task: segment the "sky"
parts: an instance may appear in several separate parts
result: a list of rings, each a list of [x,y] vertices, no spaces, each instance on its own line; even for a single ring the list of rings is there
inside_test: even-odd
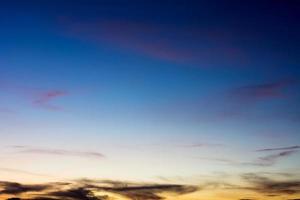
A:
[[[108,200],[112,199],[153,200],[167,199],[190,200],[252,200],[257,199],[300,200],[300,56],[300,2],[295,0],[254,0],[238,1],[166,0],[162,1],[150,0],[26,0],[0,1],[0,199],[49,200],[61,199],[76,200]]]

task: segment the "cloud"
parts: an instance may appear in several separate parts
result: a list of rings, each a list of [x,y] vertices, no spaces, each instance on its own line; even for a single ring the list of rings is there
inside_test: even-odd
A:
[[[295,146],[284,147],[276,148],[271,148],[259,149],[255,151],[260,152],[275,151],[290,150],[296,150],[300,149],[300,146],[299,145],[295,145]]]
[[[278,160],[282,158],[287,157],[299,151],[295,150],[287,150],[289,151],[284,151],[277,153],[271,154],[266,156],[260,157],[255,161],[251,163],[246,163],[251,165],[266,166],[270,166],[275,164]]]
[[[275,99],[286,97],[286,90],[295,85],[298,81],[297,81],[293,79],[282,79],[280,80],[268,83],[260,84],[249,85],[237,88],[232,91],[232,95],[241,100],[245,100],[247,101],[252,100]]]
[[[243,199],[238,199],[241,200],[256,200],[252,198],[241,198]]]
[[[247,189],[256,191],[257,192],[261,193],[274,195],[281,194],[296,194],[300,192],[300,181],[296,180],[281,180],[279,181],[271,179],[267,177],[257,175],[252,173],[250,173],[242,175],[242,178],[247,181],[251,185]]]
[[[49,175],[42,174],[30,172],[28,171],[16,169],[8,168],[0,167],[0,171],[3,171],[12,173],[16,173],[25,175],[40,176],[45,177],[49,177]]]
[[[240,161],[232,160],[224,158],[220,158],[202,157],[197,157],[197,159],[199,159],[211,161],[225,164],[234,165],[246,166],[248,165],[262,167],[266,167],[271,166],[275,164],[281,159],[289,156],[298,152],[297,150],[288,150],[286,151],[282,151],[278,153],[275,153],[264,156],[261,156],[256,159],[252,161]]]
[[[49,196],[51,196],[62,199],[86,200],[98,200],[102,199],[104,200],[104,198],[94,196],[92,192],[90,190],[80,187],[78,188],[73,188],[68,190],[62,191],[57,191],[48,193]]]
[[[88,151],[73,151],[60,149],[42,148],[34,148],[26,146],[14,146],[12,147],[18,151],[15,152],[19,153],[28,154],[40,154],[64,156],[68,156],[85,157],[91,158],[102,159],[105,157],[102,153],[98,152]]]
[[[6,83],[2,85],[0,85],[0,87],[3,91],[14,95],[24,102],[28,102],[32,105],[38,108],[41,108],[49,110],[62,110],[62,107],[53,104],[52,102],[59,98],[64,97],[70,94],[68,91],[60,89],[49,89],[32,87],[22,86],[11,83]],[[16,112],[12,109],[10,108],[0,108],[0,112],[11,113]]]
[[[53,200],[57,199],[80,200],[108,200],[122,197],[127,199],[136,200],[162,200],[168,198],[177,199],[178,196],[193,193],[201,190],[208,190],[212,191],[217,190],[232,191],[237,192],[237,190],[244,191],[254,191],[266,197],[282,196],[288,199],[289,195],[300,194],[300,181],[297,179],[291,179],[291,177],[284,179],[281,178],[277,180],[278,176],[273,176],[270,178],[259,173],[248,173],[240,175],[243,181],[240,185],[238,185],[227,183],[219,180],[215,181],[205,181],[198,186],[179,184],[167,184],[128,182],[124,181],[83,179],[67,182],[52,182],[44,184],[37,184],[31,185],[4,181],[0,182],[0,199],[2,195],[10,197],[6,200]],[[240,200],[255,200],[251,197],[240,197]],[[22,197],[26,195],[26,199]]]
[[[67,91],[59,90],[49,90],[47,91],[43,91],[38,93],[37,97],[33,100],[33,104],[37,106],[52,110],[61,110],[61,107],[51,104],[51,101],[55,100],[57,98],[65,96],[69,94]]]
[[[223,65],[229,63],[231,67],[233,63],[241,63],[244,58],[241,48],[231,41],[235,39],[222,31],[221,32],[201,29],[198,27],[188,27],[186,26],[180,27],[169,24],[162,25],[155,23],[140,22],[124,19],[106,20],[100,19],[80,21],[65,17],[62,23],[65,34],[82,40],[86,40],[100,45],[107,44],[114,48],[139,55],[145,56],[156,59],[181,64],[194,64],[204,66],[215,64],[217,60],[223,61]]]
[[[276,119],[293,121],[297,120],[299,115],[297,103],[298,94],[296,89],[300,86],[297,78],[282,78],[277,81],[272,81],[262,84],[255,84],[245,85],[241,87],[232,87],[223,91],[223,92],[210,95],[206,97],[190,99],[178,99],[173,102],[166,104],[160,111],[165,119],[174,119],[172,120],[187,119],[196,122],[201,122],[205,121],[218,123],[225,120],[231,120],[235,119],[239,121],[242,120],[252,121],[263,120],[271,120]]]
[[[225,146],[223,144],[213,143],[195,143],[193,144],[187,144],[177,145],[178,147],[189,148],[195,148],[210,147],[221,147]]]
[[[0,194],[14,194],[14,195],[27,192],[36,192],[45,190],[49,188],[51,186],[47,185],[23,185],[18,183],[12,182],[0,182],[0,187],[3,187],[1,191],[0,190]]]
[[[244,85],[244,86],[234,88],[230,90],[225,93],[223,103],[219,105],[219,99],[215,104],[209,105],[212,107],[217,107],[211,112],[217,112],[218,119],[239,118],[243,118],[245,117],[251,119],[251,118],[256,119],[259,117],[262,119],[278,117],[295,121],[297,118],[299,112],[296,110],[292,110],[287,106],[296,106],[295,102],[296,94],[295,92],[291,92],[297,89],[299,81],[297,78],[283,78],[276,81],[270,81],[265,83]],[[281,104],[274,105],[270,103],[271,108],[266,108],[265,112],[261,112],[261,108],[258,109],[258,106],[262,103],[269,103],[275,100],[281,101]]]
[[[189,194],[198,190],[196,186],[183,185],[163,184],[132,183],[128,182],[110,181],[78,180],[73,182],[67,183],[68,182],[62,183],[51,183],[39,185],[23,185],[19,183],[6,182],[2,182],[0,195],[2,194],[11,195],[15,196],[12,198],[18,199],[20,194],[26,193],[26,200],[47,200],[58,199],[81,200],[105,200],[112,199],[109,197],[116,195],[116,194],[134,200],[160,200],[165,198],[161,194],[166,192],[175,195]]]
[[[197,191],[196,187],[190,187],[179,185],[144,185],[142,186],[126,186],[111,188],[102,188],[116,193],[118,193],[133,199],[139,198],[140,199],[162,199],[158,194],[158,193],[165,192],[171,192],[177,194],[185,194]]]
[[[240,165],[243,163],[236,161],[224,158],[220,158],[204,157],[197,157],[197,159],[205,160],[210,161],[221,163],[225,164],[236,165]]]

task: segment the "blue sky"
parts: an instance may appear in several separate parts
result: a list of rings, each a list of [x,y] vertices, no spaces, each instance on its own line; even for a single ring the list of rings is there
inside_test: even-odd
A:
[[[159,177],[184,177],[188,183],[195,183],[193,176],[213,174],[217,172],[236,174],[250,172],[269,171],[298,173],[300,116],[299,101],[299,77],[300,29],[298,25],[300,4],[295,1],[233,1],[122,1],[4,1],[0,3],[0,154],[1,160],[0,171],[7,180],[34,182],[43,181],[43,177],[36,177],[30,173],[55,174],[65,174],[53,179],[69,179],[86,177],[137,180],[155,180]],[[13,175],[2,169],[25,170],[28,176],[20,180],[17,172]],[[91,152],[104,156],[99,160],[91,156]],[[256,150],[272,147],[273,151],[263,151],[266,155]],[[70,165],[78,166],[68,172]]]

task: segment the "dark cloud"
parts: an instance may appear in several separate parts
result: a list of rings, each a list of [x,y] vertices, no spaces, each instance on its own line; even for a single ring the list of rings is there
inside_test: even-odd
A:
[[[274,180],[270,178],[251,173],[250,173],[242,175],[243,179],[247,181],[251,186],[246,189],[252,190],[269,195],[288,194],[295,194],[300,193],[300,181],[298,180]]]
[[[164,199],[157,195],[161,192],[172,192],[178,194],[184,194],[194,192],[198,189],[196,187],[177,185],[151,185],[149,186],[136,186],[126,187],[112,188],[111,191],[121,194],[122,194],[133,199],[137,198],[144,199]]]
[[[84,188],[78,187],[80,188],[74,188],[64,191],[58,191],[52,192],[47,195],[57,197],[59,198],[64,199],[70,198],[74,200],[99,200],[104,198],[99,198],[94,196],[91,191]]]
[[[198,190],[198,188],[194,186],[177,185],[171,184],[142,184],[130,183],[114,181],[105,181],[101,183],[108,184],[112,185],[110,186],[96,186],[95,188],[102,191],[107,191],[125,196],[131,199],[142,200],[158,200],[163,199],[159,194],[162,192],[170,192],[178,195],[190,193],[194,192]]]
[[[49,188],[51,186],[49,185],[25,185],[13,182],[0,182],[0,186],[3,188],[0,192],[0,194],[18,194],[28,192],[36,192],[45,190]]]
[[[254,160],[249,162],[232,160],[224,158],[219,158],[201,157],[196,157],[199,159],[216,162],[225,164],[234,165],[246,166],[248,165],[264,167],[271,166],[277,163],[279,160],[289,156],[298,152],[298,150],[290,150],[286,151],[282,151],[278,153],[270,154],[265,156],[261,156]]]
[[[299,145],[295,145],[295,146],[284,147],[274,148],[267,148],[255,150],[258,152],[272,151],[276,151],[289,150],[295,150],[300,149],[300,146]]]
[[[278,160],[291,155],[299,151],[295,150],[289,150],[287,151],[283,151],[278,153],[272,154],[266,156],[260,157],[255,161],[251,163],[247,163],[249,164],[261,166],[270,166],[275,164]]]
[[[22,198],[17,196],[24,193],[28,196],[25,200],[52,200],[57,199],[80,200],[106,200],[110,199],[110,195],[117,194],[130,199],[135,200],[159,200],[164,199],[160,194],[164,192],[172,193],[175,195],[179,195],[191,193],[197,191],[199,187],[186,185],[164,184],[154,184],[136,183],[113,181],[105,181],[83,180],[78,180],[71,183],[52,183],[40,185],[24,185],[19,183],[7,182],[1,182],[1,188],[0,198],[2,194],[11,195],[15,195],[15,197],[11,197],[10,200]],[[102,192],[106,193],[101,195],[101,191]]]
[[[241,200],[256,200],[252,198],[241,198],[243,199],[238,199]]]
[[[32,154],[45,154],[63,156],[69,156],[86,157],[91,158],[102,159],[105,157],[102,153],[98,152],[86,151],[74,151],[59,149],[41,148],[34,148],[26,146],[13,146],[13,148],[17,149],[17,153]]]

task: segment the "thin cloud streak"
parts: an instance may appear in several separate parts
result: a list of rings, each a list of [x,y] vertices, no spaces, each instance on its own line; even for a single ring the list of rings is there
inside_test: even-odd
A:
[[[232,43],[233,38],[221,32],[204,30],[198,27],[183,27],[179,30],[178,27],[167,26],[163,26],[156,24],[139,23],[139,22],[128,20],[106,20],[78,21],[66,18],[62,21],[61,21],[64,28],[65,34],[85,40],[95,42],[101,45],[106,43],[121,50],[125,50],[134,53],[161,60],[182,64],[192,64],[200,67],[205,66],[210,66],[216,62],[216,60],[221,60],[227,64],[227,66],[233,66],[233,63],[244,63],[245,55],[240,48]]]
[[[65,156],[69,156],[82,157],[91,158],[102,159],[105,157],[102,153],[98,152],[88,151],[73,151],[60,149],[42,148],[35,148],[24,146],[13,146],[13,148],[17,149],[16,153],[29,154],[43,154],[50,155]]]
[[[266,83],[249,85],[237,88],[232,91],[232,95],[241,100],[249,101],[250,100],[254,101],[258,100],[271,99],[275,99],[282,98],[286,97],[286,90],[295,85],[299,82],[293,79],[282,79],[277,81]]]
[[[24,102],[28,102],[36,108],[40,108],[55,111],[63,110],[63,107],[58,106],[52,103],[54,101],[59,98],[65,97],[71,94],[69,93],[71,92],[61,89],[49,89],[34,87],[32,87],[20,86],[9,82],[2,85],[0,85],[0,87],[4,92],[12,94],[18,97]],[[9,108],[0,108],[0,112],[7,112],[5,113],[11,112],[15,112]]]
[[[249,163],[250,165],[267,166],[271,166],[278,162],[278,160],[283,159],[281,158],[287,157],[299,151],[295,150],[289,150],[287,151],[283,151],[278,153],[272,154],[266,156],[260,157],[255,161],[251,163]]]
[[[196,148],[211,147],[222,147],[225,145],[221,144],[215,143],[217,144],[211,143],[195,143],[193,144],[187,144],[177,145],[178,147],[187,148]]]
[[[284,147],[274,148],[267,148],[255,150],[258,152],[262,152],[275,151],[290,150],[296,150],[300,149],[300,146],[299,145],[295,145],[295,146]]]
[[[34,105],[48,109],[53,110],[61,110],[62,108],[58,106],[50,104],[52,103],[50,102],[60,97],[67,96],[69,93],[67,91],[59,90],[48,90],[50,91],[45,91],[38,94],[38,96],[33,102]]]
[[[0,171],[2,171],[12,173],[22,174],[34,176],[48,177],[52,177],[52,176],[44,174],[36,173],[31,172],[23,170],[11,168],[0,167]]]
[[[248,166],[267,167],[272,166],[279,162],[282,159],[286,157],[288,157],[298,152],[297,150],[289,150],[285,151],[282,151],[278,153],[275,153],[264,156],[261,156],[256,159],[252,161],[247,162],[245,161],[240,161],[232,160],[224,158],[220,158],[202,157],[197,157],[197,159],[205,160],[210,161],[226,164],[233,165]]]

